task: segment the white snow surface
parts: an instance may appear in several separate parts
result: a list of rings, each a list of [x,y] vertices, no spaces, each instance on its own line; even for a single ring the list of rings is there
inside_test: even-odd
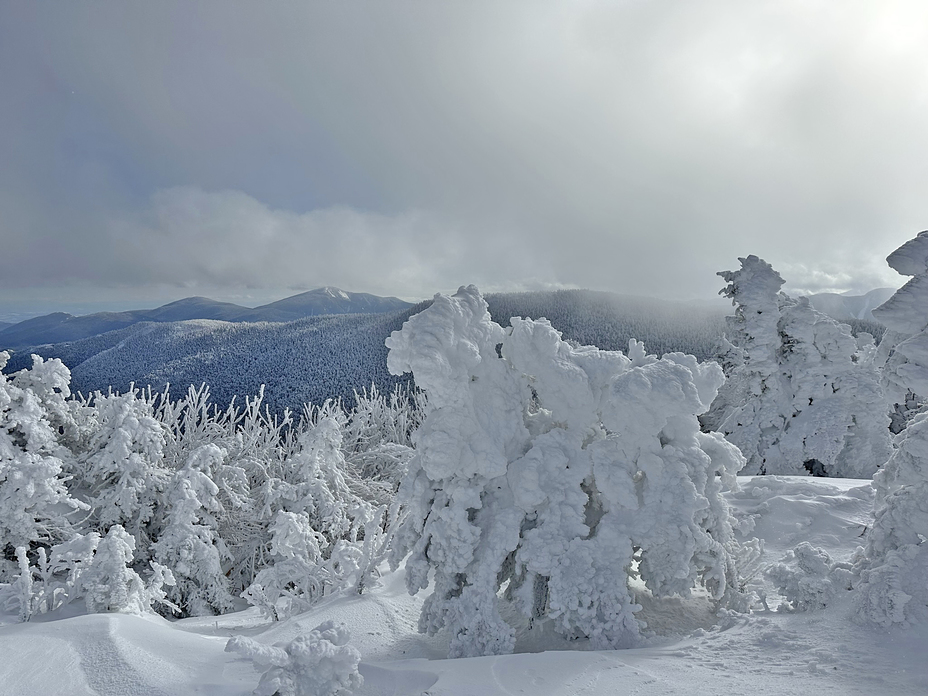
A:
[[[769,609],[759,605],[753,613],[712,615],[704,598],[641,600],[641,616],[650,624],[638,648],[592,652],[580,643],[532,633],[518,635],[515,654],[448,660],[448,636],[429,638],[415,631],[423,598],[407,595],[403,568],[385,575],[366,595],[334,594],[304,614],[272,624],[256,609],[213,617],[200,617],[171,622],[152,615],[103,614],[81,615],[54,613],[17,624],[15,614],[0,614],[0,696],[39,694],[47,696],[205,695],[244,696],[257,688],[259,676],[247,658],[223,650],[230,636],[242,635],[268,645],[288,642],[328,620],[344,624],[352,635],[348,644],[360,651],[363,683],[355,695],[510,696],[515,694],[574,695],[810,694],[928,694],[928,627],[880,629],[851,621],[851,593],[842,590],[827,609],[798,613],[777,609],[782,600],[762,571],[804,541],[827,552],[834,561],[847,561],[863,540],[862,533],[872,522],[873,490],[868,480],[765,476],[739,479],[740,491],[725,495],[740,523],[742,536],[760,536],[767,548],[749,582],[752,589],[766,592]]]

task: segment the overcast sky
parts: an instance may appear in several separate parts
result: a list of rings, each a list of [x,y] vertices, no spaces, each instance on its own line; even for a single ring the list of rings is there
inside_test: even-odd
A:
[[[774,265],[794,292],[865,290],[901,281],[884,263],[887,254],[928,224],[928,2],[571,1],[557,2],[352,2],[41,3],[4,1],[0,10],[0,313],[59,306],[149,306],[195,294],[253,304],[323,285],[417,299],[473,282],[487,290],[582,287],[675,298],[712,297],[724,283],[714,273],[738,267],[737,257],[755,253]]]

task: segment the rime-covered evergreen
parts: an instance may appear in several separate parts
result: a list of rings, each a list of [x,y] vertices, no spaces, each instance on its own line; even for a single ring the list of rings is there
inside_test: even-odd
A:
[[[884,468],[874,478],[876,496],[874,505],[875,521],[868,535],[863,557],[860,561],[861,579],[857,589],[858,617],[886,627],[896,624],[910,624],[928,621],[928,500],[928,414],[922,413],[914,418],[896,438],[896,449]],[[907,392],[928,394],[928,283],[928,231],[924,231],[889,255],[887,261],[892,268],[912,278],[873,314],[889,327],[887,337],[893,344],[893,351],[884,369],[884,382],[894,399]]]
[[[257,696],[334,696],[351,693],[365,682],[358,670],[361,656],[357,649],[347,643],[351,636],[346,627],[327,621],[305,634],[298,635],[294,640],[269,646],[243,636],[235,636],[228,641],[225,648],[226,652],[236,652],[252,660],[255,668],[261,675],[258,686],[253,693]]]
[[[872,336],[862,332],[856,339],[848,328],[812,308],[807,298],[793,299],[779,291],[784,281],[770,265],[755,256],[742,257],[740,270],[719,273],[728,284],[721,293],[730,298],[737,309],[729,321],[730,342],[726,341],[720,357],[729,377],[702,423],[708,428],[720,430],[748,459],[744,473],[870,477],[890,455],[889,417],[880,386],[878,357]]]
[[[47,408],[47,403],[63,404],[63,397],[68,396],[69,371],[60,361],[36,359],[33,369],[19,372],[10,377],[1,372],[8,358],[8,353],[0,352],[0,541],[5,558],[0,566],[0,581],[8,580],[14,569],[11,561],[12,551],[17,548],[29,548],[37,544],[48,545],[72,536],[76,511],[86,511],[89,507],[74,497],[68,487],[69,478],[67,471],[73,461],[73,453],[61,444],[57,418],[65,418],[66,410],[56,413]]]
[[[628,354],[568,345],[549,322],[515,319],[509,330],[492,321],[478,290],[470,285],[452,297],[437,295],[430,308],[413,317],[388,340],[390,370],[411,372],[428,397],[429,409],[417,437],[417,451],[399,494],[408,511],[393,546],[393,565],[406,557],[407,587],[412,594],[435,584],[423,606],[419,628],[425,632],[450,631],[452,656],[506,653],[514,648],[515,630],[504,617],[500,604],[507,602],[533,622],[551,624],[557,632],[604,648],[631,644],[638,634],[635,595],[627,583],[635,563],[648,590],[655,596],[686,595],[700,584],[719,602],[733,601],[738,580],[730,516],[720,494],[744,461],[735,448],[716,434],[700,434],[696,415],[707,408],[724,378],[718,366],[677,352],[658,360],[633,341]]]

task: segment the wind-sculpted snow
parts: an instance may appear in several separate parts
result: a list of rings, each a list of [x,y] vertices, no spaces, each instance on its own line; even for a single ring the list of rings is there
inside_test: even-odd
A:
[[[887,260],[892,267],[902,274],[914,276],[882,305],[873,311],[876,318],[887,326],[889,330],[880,347],[881,358],[885,361],[882,378],[884,391],[890,404],[905,404],[909,392],[922,396],[928,395],[928,335],[925,331],[928,326],[928,304],[924,301],[928,296],[928,261],[928,232],[921,232],[918,236],[905,244],[890,255]]]
[[[922,231],[890,254],[886,259],[889,266],[904,276],[916,276],[928,273],[928,231]]]
[[[470,285],[452,297],[441,295],[388,339],[390,371],[411,371],[429,399],[429,412],[417,436],[417,450],[398,496],[409,510],[393,544],[394,566],[406,556],[407,586],[411,594],[435,584],[423,607],[418,628],[425,633],[450,632],[452,656],[506,653],[513,649],[517,631],[503,616],[500,603],[509,603],[531,623],[550,622],[561,635],[586,639],[599,648],[633,645],[640,629],[634,613],[640,608],[627,582],[635,564],[648,591],[655,596],[685,595],[703,585],[717,602],[732,603],[737,593],[736,545],[721,488],[744,463],[738,451],[718,436],[701,434],[696,416],[707,408],[723,378],[719,366],[677,353],[657,359],[632,340],[629,355],[566,343],[548,321],[513,318],[509,330],[493,322],[477,289]]]

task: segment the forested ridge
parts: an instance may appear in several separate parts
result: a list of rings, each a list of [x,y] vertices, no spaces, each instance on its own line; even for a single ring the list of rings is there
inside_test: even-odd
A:
[[[124,393],[133,384],[160,390],[169,383],[176,390],[207,383],[217,404],[255,394],[263,383],[266,407],[279,414],[286,408],[297,411],[306,403],[321,403],[328,399],[342,399],[351,404],[354,391],[374,385],[383,392],[412,378],[390,375],[386,368],[387,350],[383,341],[405,321],[432,303],[429,299],[409,309],[389,313],[316,316],[285,323],[235,323],[207,320],[160,323],[146,322],[78,341],[25,348],[12,354],[6,373],[31,366],[31,354],[60,359],[71,371],[71,390],[85,394],[110,388]],[[642,342],[651,353],[687,352],[702,360],[712,357],[725,327],[724,308],[708,308],[695,303],[674,302],[585,290],[563,290],[547,292],[503,293],[486,295],[491,316],[505,327],[511,317],[545,317],[570,342],[623,351],[632,337]]]

